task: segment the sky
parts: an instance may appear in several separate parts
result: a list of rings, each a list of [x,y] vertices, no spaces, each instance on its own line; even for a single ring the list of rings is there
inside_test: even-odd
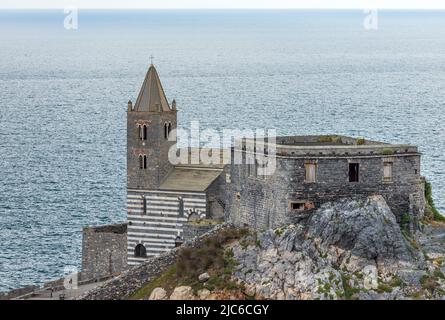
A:
[[[191,9],[204,8],[208,9],[229,8],[274,9],[297,8],[336,8],[341,9],[345,8],[364,9],[445,9],[445,0],[0,0],[0,9],[38,9],[74,7],[81,8],[136,8],[159,9]]]

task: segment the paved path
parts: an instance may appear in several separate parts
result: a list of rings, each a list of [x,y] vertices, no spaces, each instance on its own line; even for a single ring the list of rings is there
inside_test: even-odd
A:
[[[53,292],[51,297],[51,290],[46,290],[38,292],[30,297],[22,298],[28,300],[60,300],[64,297],[65,300],[73,299],[103,283],[103,282],[88,283],[90,284],[80,285],[77,289],[67,290],[62,290]]]

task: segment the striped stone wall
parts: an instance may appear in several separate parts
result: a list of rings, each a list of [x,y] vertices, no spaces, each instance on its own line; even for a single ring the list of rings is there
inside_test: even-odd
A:
[[[196,192],[162,191],[129,189],[127,195],[128,226],[127,245],[127,261],[129,266],[137,265],[149,258],[170,250],[175,247],[175,241],[178,236],[182,238],[183,234],[183,226],[191,212],[196,212],[200,214],[206,214],[207,210],[207,201],[205,193]],[[135,257],[135,249],[138,244],[142,244],[146,250],[146,257]],[[180,198],[182,198],[183,206],[182,215],[180,208]]]

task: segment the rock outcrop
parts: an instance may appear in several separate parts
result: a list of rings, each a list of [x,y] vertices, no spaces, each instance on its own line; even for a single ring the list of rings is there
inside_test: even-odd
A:
[[[439,298],[444,295],[445,289],[442,268],[426,258],[414,240],[404,234],[387,204],[382,196],[373,196],[365,199],[347,199],[323,205],[311,215],[305,224],[290,225],[280,229],[267,231],[243,240],[232,246],[233,256],[240,263],[233,276],[245,286],[245,293],[250,296],[278,299],[395,299],[418,298]]]

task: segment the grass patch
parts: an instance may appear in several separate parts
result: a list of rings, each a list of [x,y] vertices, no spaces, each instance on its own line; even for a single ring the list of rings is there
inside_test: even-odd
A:
[[[318,138],[318,142],[323,143],[342,143],[342,141],[341,137],[337,136],[321,136]]]
[[[391,148],[385,147],[387,148],[383,148],[382,150],[382,154],[385,155],[392,155],[394,154],[394,150]]]
[[[359,290],[361,289],[352,287],[350,284],[351,277],[342,273],[341,275],[343,288],[344,288],[344,298],[347,300],[353,300],[357,299],[356,295],[361,291]]]
[[[164,288],[168,292],[166,293],[171,293],[178,283],[178,279],[176,273],[176,266],[173,266],[162,274],[157,278],[148,283],[143,287],[132,295],[130,296],[129,300],[137,300],[141,299],[148,298],[153,290],[158,287]]]
[[[132,299],[141,299],[148,298],[154,288],[161,287],[165,289],[169,296],[175,287],[185,285],[192,287],[195,296],[198,290],[205,288],[209,290],[230,290],[239,289],[239,286],[231,280],[232,273],[238,263],[234,258],[233,252],[231,248],[225,249],[230,242],[240,239],[248,234],[248,229],[240,229],[230,228],[222,231],[204,240],[201,246],[190,248],[184,247],[179,250],[175,265],[166,271],[157,278],[148,283],[129,298]],[[210,279],[204,283],[199,282],[198,276],[206,271],[210,274]]]

